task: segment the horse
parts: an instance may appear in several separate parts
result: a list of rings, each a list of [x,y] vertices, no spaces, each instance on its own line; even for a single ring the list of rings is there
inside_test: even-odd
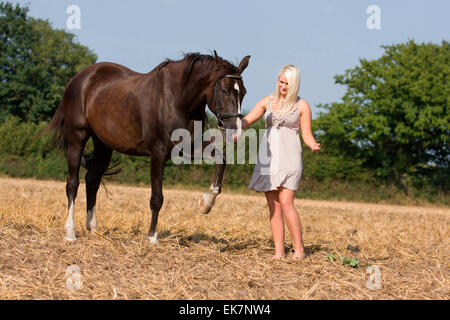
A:
[[[67,158],[68,172],[66,183],[66,192],[68,203],[68,212],[65,227],[66,234],[65,239],[69,241],[76,241],[74,214],[74,205],[78,190],[80,165],[86,166],[87,172],[85,176],[87,202],[86,225],[87,230],[94,234],[97,230],[97,221],[95,211],[97,193],[103,176],[107,174],[113,150],[131,156],[151,156],[151,188],[150,209],[152,214],[148,237],[152,244],[158,244],[158,234],[156,230],[158,216],[164,200],[162,189],[164,167],[175,145],[171,138],[171,134],[175,129],[184,128],[192,134],[194,121],[200,121],[204,127],[206,120],[206,105],[215,116],[221,132],[230,129],[236,137],[242,133],[241,106],[246,91],[241,74],[247,68],[250,56],[244,57],[237,66],[221,58],[214,49],[213,54],[187,53],[178,61],[167,59],[147,74],[139,73],[124,66],[109,62],[96,63],[86,68],[73,77],[65,87],[61,101],[53,117],[44,130],[50,133]],[[224,161],[216,162],[215,174],[209,193],[204,193],[198,202],[199,210],[206,215],[211,210],[215,199],[221,192],[222,180],[226,164],[225,157]],[[85,145],[91,137],[94,147],[92,158],[87,161],[84,155]]]

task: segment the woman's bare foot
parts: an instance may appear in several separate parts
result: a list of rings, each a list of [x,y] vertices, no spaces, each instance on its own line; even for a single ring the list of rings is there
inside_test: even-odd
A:
[[[295,252],[291,259],[294,260],[302,260],[306,258],[306,253],[305,255],[304,251],[300,252]]]
[[[282,255],[276,254],[270,258],[272,259],[270,260],[280,260],[285,259],[285,255]]]

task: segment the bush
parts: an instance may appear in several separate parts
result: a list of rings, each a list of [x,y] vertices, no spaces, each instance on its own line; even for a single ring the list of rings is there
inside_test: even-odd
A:
[[[376,178],[374,173],[362,168],[358,162],[340,156],[325,148],[322,154],[314,154],[303,145],[303,153],[304,171],[296,197],[303,198],[338,200],[401,203],[416,204],[430,202],[448,205],[448,172],[437,172],[431,168],[422,168],[424,174],[428,169],[427,179],[420,179],[423,174],[414,177],[406,176],[404,183],[408,188],[401,188],[395,185],[386,183]],[[45,127],[46,123],[21,122],[19,118],[9,116],[0,126],[0,173],[14,177],[65,180],[67,173],[67,164],[65,156],[53,145],[48,135],[37,138],[38,133]],[[209,188],[215,171],[215,166],[206,164],[196,165],[175,165],[169,160],[165,166],[164,177],[164,185],[188,188]],[[117,175],[105,177],[105,181],[136,185],[150,185],[150,157],[134,157],[114,152],[112,158],[111,165],[118,164],[122,171]],[[243,165],[228,165],[224,175],[224,190],[252,194],[256,194],[247,188],[255,165],[245,164]],[[92,144],[90,140],[86,148],[86,152],[92,152]],[[84,179],[85,169],[80,169],[80,178]],[[441,183],[431,183],[437,179],[441,179]],[[442,188],[442,184],[446,180],[447,188]]]

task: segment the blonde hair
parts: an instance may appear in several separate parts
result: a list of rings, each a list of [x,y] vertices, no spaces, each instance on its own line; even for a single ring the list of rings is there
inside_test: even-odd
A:
[[[278,75],[275,90],[273,94],[276,99],[280,99],[281,95],[278,87],[278,83],[280,75],[282,74],[286,77],[288,84],[288,92],[286,96],[285,103],[280,107],[280,112],[290,112],[294,109],[297,102],[298,93],[300,88],[300,71],[296,66],[292,65],[283,66]]]

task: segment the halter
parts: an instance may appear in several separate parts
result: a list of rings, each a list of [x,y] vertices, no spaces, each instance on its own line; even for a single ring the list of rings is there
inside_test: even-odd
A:
[[[229,78],[238,80],[242,80],[242,77],[239,75],[235,75],[231,74],[233,75],[225,75],[221,77],[216,79],[214,85],[213,90],[210,97],[208,101],[208,105],[211,106],[211,101],[213,94],[214,96],[214,105],[216,109],[216,116],[218,120],[218,125],[219,127],[223,127],[223,125],[222,120],[225,119],[232,118],[236,117],[241,118],[243,117],[243,114],[239,113],[221,113],[221,110],[220,105],[218,102],[218,89],[217,85],[218,81],[224,78]]]
[[[225,75],[215,80],[213,91],[210,96],[208,105],[211,106],[210,104],[213,94],[215,94],[214,105],[216,108],[217,115],[216,116],[218,120],[218,125],[222,130],[223,126],[222,119],[237,117],[241,118],[244,116],[240,113],[227,113],[221,114],[220,111],[219,105],[217,102],[217,98],[218,94],[217,90],[217,82],[224,78],[229,78],[241,80],[243,78],[239,75]],[[155,99],[158,104],[159,98],[159,92],[158,79],[159,71],[170,62],[167,62],[160,65],[156,70],[155,80],[156,84],[156,92]],[[164,126],[168,136],[174,147],[177,147],[172,140],[163,112],[161,107],[159,107],[160,113]],[[211,129],[211,126],[207,115],[205,111],[205,116],[208,124]],[[184,154],[183,150],[178,150],[180,151]]]

